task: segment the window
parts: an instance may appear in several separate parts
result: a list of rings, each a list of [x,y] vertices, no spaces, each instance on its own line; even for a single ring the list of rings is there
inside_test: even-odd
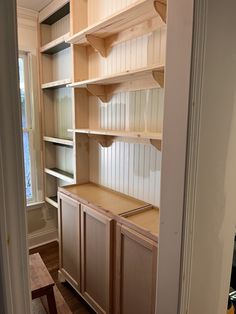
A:
[[[36,155],[34,150],[35,144],[34,127],[33,123],[34,119],[33,100],[33,95],[30,94],[33,89],[30,74],[31,70],[30,59],[30,55],[26,53],[20,53],[18,58],[19,70],[19,76],[20,94],[22,117],[23,141],[24,158],[25,178],[26,193],[27,205],[38,202],[37,179]]]

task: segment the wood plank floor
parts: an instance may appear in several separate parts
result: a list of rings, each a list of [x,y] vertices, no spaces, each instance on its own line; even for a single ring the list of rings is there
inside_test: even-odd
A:
[[[61,293],[63,297],[73,313],[78,314],[93,314],[95,313],[79,295],[75,291],[68,283],[61,284],[58,280],[58,276],[57,274],[59,266],[59,250],[57,241],[43,246],[30,250],[30,254],[36,253],[38,252],[41,256],[52,277]]]

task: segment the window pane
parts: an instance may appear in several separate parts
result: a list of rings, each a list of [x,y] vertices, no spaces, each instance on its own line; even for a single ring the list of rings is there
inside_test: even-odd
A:
[[[26,193],[26,197],[28,201],[32,199],[33,195],[32,190],[32,186],[31,167],[30,152],[29,137],[29,133],[27,132],[23,132],[23,139],[24,157],[24,161],[25,175]]]
[[[20,90],[21,105],[22,111],[22,127],[25,128],[27,127],[27,123],[26,106],[25,89],[25,83],[24,66],[24,59],[20,57],[18,60],[19,64],[19,68]]]

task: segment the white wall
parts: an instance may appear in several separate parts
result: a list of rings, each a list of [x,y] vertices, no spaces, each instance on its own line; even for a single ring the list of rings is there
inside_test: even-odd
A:
[[[197,33],[195,27],[195,38],[198,42],[198,50],[205,43],[205,57],[203,61],[202,84],[198,81],[198,90],[194,96],[201,90],[201,95],[191,99],[194,106],[192,110],[191,135],[190,143],[198,148],[190,158],[194,159],[194,155],[198,156],[196,164],[192,164],[189,170],[189,176],[192,175],[192,180],[196,176],[196,186],[193,182],[186,188],[193,201],[193,214],[186,227],[187,231],[185,241],[190,243],[185,254],[191,257],[189,275],[189,286],[184,293],[188,295],[181,313],[198,314],[221,314],[226,313],[227,300],[229,289],[229,283],[232,261],[233,243],[236,221],[236,95],[236,42],[235,38],[236,22],[235,16],[236,4],[235,0],[230,0],[226,3],[219,0],[209,0],[205,2],[196,1],[196,7],[201,13],[196,17],[198,25],[204,25],[204,13],[206,9],[206,37],[204,42],[203,33]],[[186,290],[188,272],[183,275],[183,283]],[[192,212],[192,204],[188,202],[186,212]],[[200,68],[200,61],[195,67]],[[196,192],[191,195],[191,188]],[[199,59],[199,51],[195,51]],[[199,124],[199,129],[194,126]]]
[[[38,42],[37,23],[38,13],[34,11],[18,7],[17,11],[18,23],[18,42],[19,50],[22,51],[28,52],[32,55],[32,60],[33,72],[32,70],[33,88],[34,114],[35,128],[37,129],[35,138],[36,164],[38,176],[39,200],[43,200],[42,162],[42,148],[40,135],[41,133],[40,127],[39,104],[40,89],[39,82],[38,52]],[[46,206],[37,206],[27,210],[28,231],[29,245],[34,246],[57,238],[57,225],[56,210],[53,208],[48,208]]]

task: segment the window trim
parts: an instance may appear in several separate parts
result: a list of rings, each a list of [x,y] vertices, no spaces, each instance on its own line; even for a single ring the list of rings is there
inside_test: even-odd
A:
[[[27,208],[34,204],[40,203],[44,200],[38,196],[43,195],[40,193],[38,184],[39,168],[41,171],[41,165],[37,165],[36,155],[36,151],[35,147],[36,143],[36,132],[40,130],[36,130],[36,125],[35,121],[36,117],[35,113],[36,109],[34,90],[33,63],[32,65],[32,54],[29,52],[20,50],[17,58],[22,58],[24,63],[24,74],[25,92],[26,114],[26,124],[27,124],[25,128],[22,127],[22,137],[25,131],[28,133],[30,156],[31,183],[32,193],[32,198],[28,199],[26,197],[27,204]]]

